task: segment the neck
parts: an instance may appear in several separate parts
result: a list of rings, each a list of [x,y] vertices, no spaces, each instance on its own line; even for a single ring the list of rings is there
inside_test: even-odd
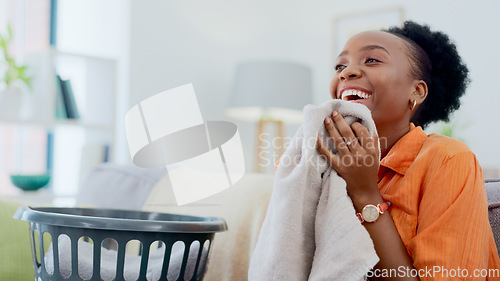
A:
[[[392,147],[399,139],[409,132],[410,128],[409,123],[403,123],[396,126],[392,125],[393,126],[377,126],[379,136],[381,153],[381,158],[385,157]]]

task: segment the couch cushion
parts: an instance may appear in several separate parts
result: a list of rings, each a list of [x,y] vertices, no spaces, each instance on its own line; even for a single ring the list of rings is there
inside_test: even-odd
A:
[[[110,163],[100,164],[88,174],[80,187],[79,186],[76,205],[84,207],[120,209],[139,210],[143,207],[145,202],[154,186],[166,173],[166,168],[143,168],[133,165],[122,165]]]
[[[500,179],[485,179],[486,192],[488,201],[488,211],[490,223],[495,239],[498,251],[500,256]]]

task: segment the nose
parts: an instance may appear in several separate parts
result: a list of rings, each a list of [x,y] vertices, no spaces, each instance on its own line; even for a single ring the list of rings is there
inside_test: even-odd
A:
[[[361,72],[358,68],[351,65],[347,66],[340,72],[339,79],[342,81],[359,78],[361,77]]]

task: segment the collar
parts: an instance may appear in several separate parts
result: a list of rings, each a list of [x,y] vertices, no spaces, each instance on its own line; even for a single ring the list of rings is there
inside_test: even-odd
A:
[[[410,131],[397,141],[393,146],[385,157],[381,160],[380,165],[390,169],[400,174],[404,175],[410,166],[411,166],[419,152],[425,140],[428,136],[422,129],[420,126],[416,127],[413,123],[410,123]]]

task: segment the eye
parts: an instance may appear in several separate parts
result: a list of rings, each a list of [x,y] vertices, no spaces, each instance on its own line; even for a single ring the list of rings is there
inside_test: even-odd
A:
[[[335,66],[335,70],[337,71],[341,70],[347,66],[344,65],[338,64]]]
[[[365,62],[366,63],[372,63],[381,62],[380,60],[373,58],[367,58]]]

